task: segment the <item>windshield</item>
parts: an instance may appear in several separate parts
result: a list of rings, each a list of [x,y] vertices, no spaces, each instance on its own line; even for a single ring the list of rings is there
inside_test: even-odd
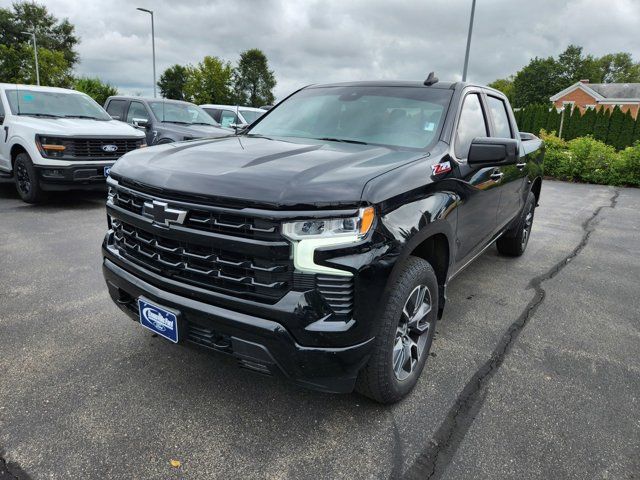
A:
[[[250,124],[252,123],[261,116],[264,112],[260,111],[256,111],[250,110],[239,109],[239,111],[244,118],[246,122]]]
[[[214,120],[201,108],[195,105],[185,103],[181,103],[157,101],[148,102],[154,114],[159,121],[184,124],[196,124],[216,126],[220,125]]]
[[[35,116],[85,118],[100,120],[112,120],[106,111],[88,96],[77,92],[39,91],[24,89],[13,89],[6,92],[12,114],[19,115]]]
[[[294,137],[353,142],[398,147],[424,149],[436,141],[452,94],[451,90],[415,87],[371,86],[340,86],[336,87],[319,87],[304,89],[282,103],[248,131],[248,135],[258,135],[272,137]]]

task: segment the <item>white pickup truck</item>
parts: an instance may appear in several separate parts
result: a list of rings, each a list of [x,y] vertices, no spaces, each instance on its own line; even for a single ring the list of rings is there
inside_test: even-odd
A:
[[[105,188],[105,180],[111,166],[125,153],[145,146],[145,134],[122,122],[113,120],[104,109],[88,96],[77,91],[59,88],[0,83],[0,176],[14,178],[17,190],[23,201],[30,203],[41,202],[45,197],[46,192],[54,190],[96,189]]]

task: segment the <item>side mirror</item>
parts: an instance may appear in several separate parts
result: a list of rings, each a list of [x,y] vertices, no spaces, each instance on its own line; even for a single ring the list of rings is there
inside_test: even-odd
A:
[[[519,152],[519,145],[517,140],[504,138],[477,137],[472,141],[467,160],[468,165],[481,167],[486,166],[495,166],[515,164],[518,162]]]
[[[232,123],[227,126],[234,129],[236,134],[238,134],[248,127],[248,124],[238,123]]]
[[[133,125],[138,128],[146,128],[149,124],[148,119],[140,118],[133,118]]]

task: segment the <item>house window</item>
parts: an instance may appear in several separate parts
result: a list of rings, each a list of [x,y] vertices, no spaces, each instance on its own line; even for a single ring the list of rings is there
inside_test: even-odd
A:
[[[584,106],[585,110],[588,110],[595,109],[596,105],[594,104],[588,104]]]

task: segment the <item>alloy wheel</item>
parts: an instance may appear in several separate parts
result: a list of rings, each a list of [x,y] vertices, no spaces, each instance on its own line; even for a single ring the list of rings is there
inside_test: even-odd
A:
[[[523,229],[522,244],[522,250],[524,250],[528,242],[532,226],[533,220],[533,208],[531,207],[528,212],[525,218]]]
[[[417,366],[424,352],[430,333],[431,323],[427,317],[432,309],[432,302],[431,293],[426,285],[417,285],[409,295],[404,305],[400,319],[398,323],[393,351],[393,368],[396,378],[401,381],[409,377]]]
[[[29,174],[25,165],[20,161],[16,166],[16,172],[17,184],[19,189],[24,195],[28,195],[31,190],[31,180]]]

